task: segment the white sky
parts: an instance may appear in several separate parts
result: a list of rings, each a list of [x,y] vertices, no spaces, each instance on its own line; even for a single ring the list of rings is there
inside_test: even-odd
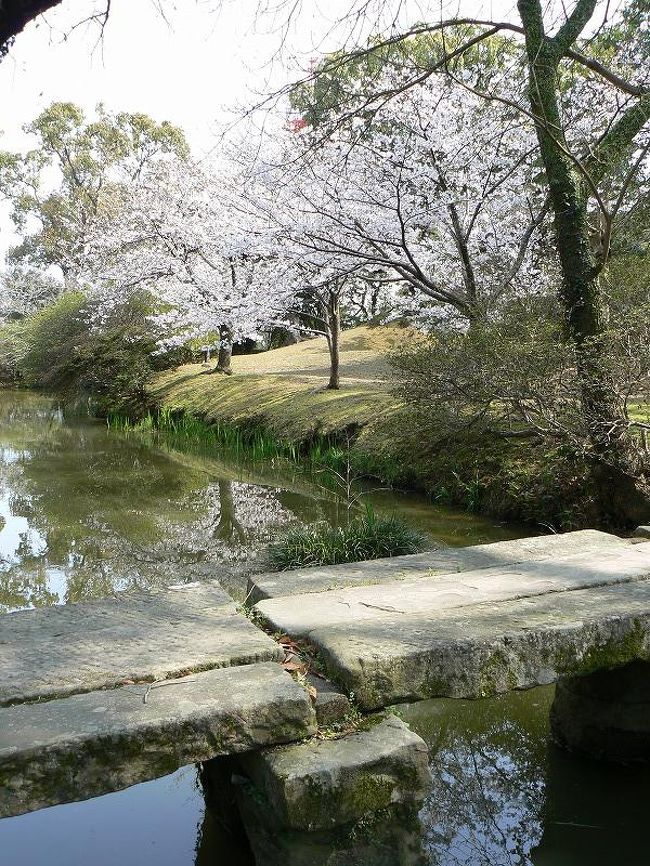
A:
[[[26,28],[0,66],[0,149],[19,150],[29,143],[21,128],[53,101],[72,101],[90,113],[99,101],[110,110],[143,111],[159,121],[168,120],[184,128],[195,156],[202,156],[215,146],[219,129],[239,106],[255,101],[255,96],[280,86],[291,77],[286,60],[292,53],[301,54],[304,64],[316,45],[330,50],[336,46],[335,36],[321,42],[333,19],[350,8],[351,0],[303,0],[303,11],[296,28],[290,33],[284,62],[268,63],[277,50],[279,37],[268,20],[263,28],[254,24],[258,0],[226,0],[217,12],[218,0],[165,0],[168,23],[157,10],[153,0],[113,0],[111,15],[100,45],[96,26],[86,25],[70,32],[71,26],[94,9],[94,0],[69,0]],[[440,5],[410,0],[409,21],[440,16]],[[0,209],[0,257],[15,240],[5,211]],[[486,0],[485,16],[506,15],[515,0]],[[463,11],[477,14],[482,0],[463,0]]]

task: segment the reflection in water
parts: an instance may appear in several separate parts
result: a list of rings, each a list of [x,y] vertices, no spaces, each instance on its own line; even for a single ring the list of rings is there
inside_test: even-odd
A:
[[[164,437],[156,436],[155,446],[141,437],[109,433],[100,421],[65,418],[51,400],[30,393],[0,392],[0,611],[107,596],[123,590],[218,577],[229,590],[241,595],[245,573],[264,568],[261,558],[268,539],[291,525],[327,520],[335,524],[340,518],[335,498],[303,474],[266,466],[245,466],[215,458],[215,454],[182,452],[169,447]],[[408,520],[427,529],[433,538],[460,544],[515,536],[522,533],[492,525],[488,520],[441,510],[415,498],[384,492],[369,495],[379,511],[399,510]]]
[[[40,397],[22,396],[18,416],[14,405],[0,416],[0,516],[0,611],[111,595],[122,590],[217,576],[227,582],[233,574],[253,568],[269,536],[300,520],[301,511],[314,511],[311,500],[304,509],[284,506],[284,490],[237,479],[233,468],[153,448],[135,439],[108,434],[101,423],[77,420],[66,424],[58,411],[45,415]],[[317,508],[316,518],[323,518],[323,509]]]
[[[650,768],[607,765],[569,755],[548,743],[548,715],[554,691],[551,686],[480,701],[434,700],[402,708],[405,720],[428,741],[432,756],[432,790],[421,813],[430,864],[437,866],[610,866],[614,862],[639,866],[646,861],[645,816],[650,806]]]
[[[455,737],[433,759],[434,794],[424,812],[429,848],[436,862],[467,866],[479,862],[501,866],[524,866],[533,847],[539,842],[542,833],[541,814],[544,798],[544,784],[537,765],[530,758],[532,744],[527,736],[517,728],[505,723],[500,728],[498,742],[494,742],[494,731],[465,738]]]
[[[0,863],[4,866],[146,866],[193,866],[203,820],[204,806],[194,767],[187,767],[170,776],[96,799],[45,809],[38,812],[0,821]],[[215,848],[211,866],[227,866],[230,861],[226,851]]]
[[[431,751],[432,791],[421,813],[431,862],[443,866],[529,866],[531,853],[542,837],[545,799],[545,766],[547,719],[552,695],[552,688],[481,701],[440,700],[424,702],[404,708],[404,718],[428,743]]]
[[[43,397],[10,393],[0,397],[0,610],[108,595],[123,589],[217,576],[235,590],[241,572],[260,566],[260,554],[268,537],[290,524],[337,519],[336,503],[302,475],[267,474],[198,454],[189,454],[109,433],[97,422],[68,421]],[[637,866],[646,862],[646,817],[650,803],[650,769],[605,767],[547,748],[548,715],[553,689],[539,689],[481,701],[435,700],[400,708],[403,717],[432,747],[433,787],[421,814],[423,851],[430,866],[611,866],[612,861]],[[0,821],[0,865],[8,866],[252,866],[251,854],[217,810],[207,813],[194,768],[185,768],[172,776],[99,798]],[[471,543],[515,535],[481,520],[436,509],[414,498],[384,493],[372,495],[376,507],[398,512],[447,543]],[[418,859],[420,843],[405,824],[400,831],[382,828],[388,838],[405,838],[396,866]],[[315,865],[314,846],[286,838],[282,862]],[[338,866],[348,861],[320,847],[318,857]],[[271,866],[268,857],[258,844],[258,866]]]
[[[432,748],[433,787],[420,816],[423,828],[420,840],[408,820],[393,826],[383,819],[359,833],[352,849],[349,838],[329,847],[321,837],[300,834],[277,836],[274,827],[257,814],[252,839],[257,858],[254,862],[248,844],[242,840],[228,804],[211,802],[212,811],[206,808],[195,768],[189,766],[173,775],[83,803],[59,806],[0,822],[0,863],[4,866],[255,866],[371,866],[548,866],[641,866],[647,862],[647,814],[650,803],[650,769],[610,767],[573,757],[547,746],[548,712],[554,689],[546,688],[480,701],[435,700],[400,708],[404,717]]]

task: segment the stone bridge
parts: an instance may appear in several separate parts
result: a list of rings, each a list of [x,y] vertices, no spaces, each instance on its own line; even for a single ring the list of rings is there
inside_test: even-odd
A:
[[[582,531],[340,566],[254,576],[249,585],[250,610],[239,609],[216,581],[172,586],[158,592],[9,614],[0,619],[0,817],[102,794],[171,772],[182,765],[242,754],[240,765],[281,813],[283,824],[296,830],[320,830],[318,803],[305,804],[306,779],[316,783],[326,826],[346,824],[366,811],[417,801],[426,791],[426,747],[393,715],[342,740],[313,740],[328,700],[348,702],[321,679],[314,689],[282,668],[283,648],[271,635],[283,634],[305,641],[329,678],[369,713],[403,702],[439,696],[473,698],[560,681],[553,714],[555,735],[568,746],[619,759],[648,758],[650,741],[650,545],[594,531]],[[373,798],[359,797],[357,780],[372,779]]]

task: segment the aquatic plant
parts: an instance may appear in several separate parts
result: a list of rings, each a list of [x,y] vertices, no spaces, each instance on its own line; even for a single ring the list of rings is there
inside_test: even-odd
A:
[[[426,537],[398,517],[377,515],[370,506],[366,506],[364,513],[350,520],[346,525],[334,527],[322,522],[309,526],[293,528],[280,539],[269,546],[269,558],[271,569],[284,570],[303,567],[329,565],[416,553],[425,548]]]

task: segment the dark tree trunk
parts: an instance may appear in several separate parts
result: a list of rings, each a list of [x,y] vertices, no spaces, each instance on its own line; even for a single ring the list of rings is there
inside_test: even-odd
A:
[[[229,543],[231,546],[245,542],[246,538],[246,532],[237,518],[231,481],[218,481],[220,508],[218,523],[214,535],[218,538]]]
[[[525,32],[530,82],[530,100],[553,210],[556,239],[562,274],[560,298],[565,317],[566,330],[575,347],[582,407],[589,443],[588,457],[601,516],[605,522],[622,525],[640,521],[648,516],[650,504],[646,483],[637,476],[635,457],[626,419],[615,395],[614,380],[604,327],[604,318],[598,266],[592,247],[588,210],[588,190],[586,182],[567,152],[558,105],[558,66],[567,46],[545,35],[540,0],[518,0],[518,6]],[[588,17],[588,2],[582,4]]]
[[[61,0],[5,0],[0,3],[0,59],[4,56],[14,38],[28,23],[39,15],[44,13],[61,2]]]
[[[328,344],[330,360],[330,373],[328,389],[337,390],[340,388],[340,337],[341,329],[340,302],[338,294],[331,293],[328,302]]]
[[[212,372],[228,375],[232,375],[231,363],[233,343],[233,335],[231,330],[225,326],[220,329],[220,339],[217,365]]]

